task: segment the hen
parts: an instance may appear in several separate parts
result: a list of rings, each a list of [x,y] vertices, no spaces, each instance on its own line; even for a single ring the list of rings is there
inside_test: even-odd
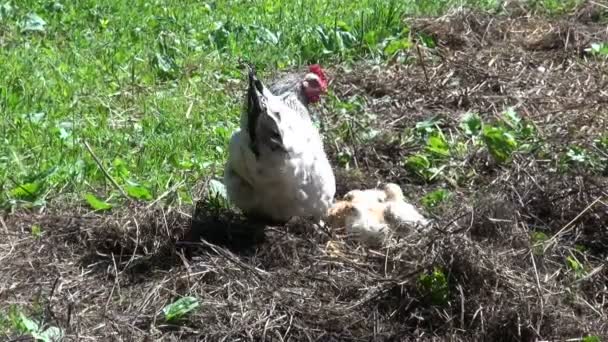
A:
[[[312,122],[307,107],[309,103],[317,101],[326,86],[325,80],[313,73],[307,74],[303,81],[292,83],[276,83],[269,89],[257,77],[254,69],[250,67],[248,78],[249,82],[245,109],[241,117],[240,128],[233,135],[229,144],[228,160],[225,166],[224,180],[229,200],[247,216],[274,224],[284,224],[293,217],[313,217],[318,223],[322,220],[333,201],[335,193],[335,176],[324,150],[322,139]]]

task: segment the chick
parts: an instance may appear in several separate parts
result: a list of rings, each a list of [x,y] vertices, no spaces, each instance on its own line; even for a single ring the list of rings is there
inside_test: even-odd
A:
[[[429,220],[425,218],[422,214],[418,212],[412,204],[406,202],[402,191],[400,187],[393,183],[388,183],[383,186],[387,198],[384,213],[384,219],[394,232],[399,233],[403,233],[413,227],[424,227],[429,224]]]
[[[386,191],[378,189],[370,189],[362,190],[356,189],[358,190],[352,190],[347,193],[343,198],[343,200],[353,202],[360,202],[365,201],[371,203],[382,202],[386,201],[387,197]]]
[[[428,220],[417,211],[413,205],[405,202],[403,192],[397,184],[387,183],[380,189],[353,190],[346,194],[343,199],[335,203],[328,212],[328,224],[335,228],[344,228],[348,234],[367,244],[376,245],[383,242],[394,233],[403,233],[413,226],[420,225],[424,226],[428,225]]]
[[[358,189],[356,190],[352,190],[345,194],[341,200],[336,201],[328,211],[327,218],[329,225],[336,228],[344,228],[346,224],[346,219],[367,207],[369,212],[370,205],[382,203],[386,200],[386,192],[379,189],[372,189],[362,190]],[[376,205],[374,211],[375,215],[381,215],[381,210],[385,207]]]
[[[378,202],[365,202],[361,201],[356,203],[351,203],[345,219],[345,225],[347,233],[352,237],[370,246],[377,246],[382,244],[390,235],[390,228],[385,219],[385,204]]]

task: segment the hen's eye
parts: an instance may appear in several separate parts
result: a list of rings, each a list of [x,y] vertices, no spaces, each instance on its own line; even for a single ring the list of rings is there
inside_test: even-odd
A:
[[[308,83],[308,87],[311,88],[319,88],[320,86],[319,82],[316,80],[309,80]]]

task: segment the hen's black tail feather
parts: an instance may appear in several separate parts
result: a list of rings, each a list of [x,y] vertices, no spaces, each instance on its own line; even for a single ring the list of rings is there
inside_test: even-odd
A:
[[[260,97],[263,92],[263,85],[256,75],[255,66],[250,63],[245,63],[248,68],[248,82],[249,80],[247,98],[247,126],[252,146],[251,146],[254,153],[257,157],[258,153],[259,153],[256,146],[256,128],[258,120],[264,109]]]

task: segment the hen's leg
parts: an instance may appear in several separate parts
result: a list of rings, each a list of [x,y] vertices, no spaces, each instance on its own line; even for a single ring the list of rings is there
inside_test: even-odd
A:
[[[313,228],[327,235],[331,238],[333,237],[332,233],[328,226],[326,224],[323,217],[314,216],[312,219],[313,219]]]

